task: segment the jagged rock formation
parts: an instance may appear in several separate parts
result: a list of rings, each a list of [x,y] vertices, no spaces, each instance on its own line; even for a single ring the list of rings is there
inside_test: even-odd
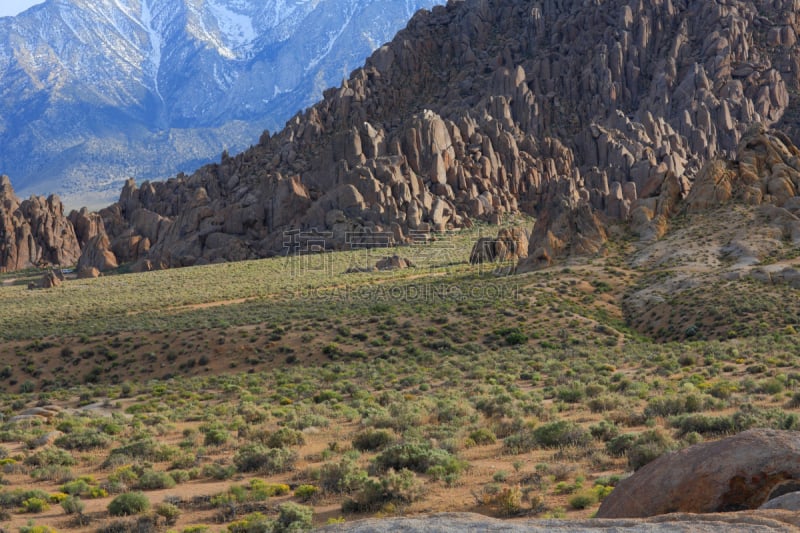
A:
[[[800,152],[787,136],[778,131],[767,132],[761,124],[754,124],[739,143],[735,160],[713,160],[706,165],[698,176],[695,184],[686,201],[687,212],[699,212],[735,200],[752,205],[771,204],[777,207],[783,207],[791,202],[790,207],[800,207],[800,201],[797,197],[800,190]]]
[[[517,271],[521,273],[550,265],[554,258],[570,255],[594,255],[600,252],[608,238],[604,225],[588,204],[581,202],[574,206],[565,205],[560,209],[549,209],[543,212],[534,227],[530,242],[531,251],[525,260],[521,261]]]
[[[743,432],[718,441],[703,443],[663,456],[643,467],[630,477],[622,481],[602,503],[597,518],[626,518],[645,517],[675,512],[710,513],[756,509],[769,500],[800,488],[800,436],[799,432],[757,429]]]
[[[44,274],[37,284],[37,282],[31,282],[27,285],[29,290],[44,289],[49,289],[61,286],[66,279],[60,269],[53,270],[51,269]]]
[[[42,197],[33,197],[20,202],[14,192],[8,176],[0,176],[0,271],[13,271],[35,266],[74,264],[80,254],[80,247],[70,222],[64,215],[63,205],[57,196],[52,195],[46,199]]]
[[[101,274],[100,270],[95,267],[83,267],[78,270],[77,275],[77,279],[91,279],[98,278]]]
[[[566,3],[525,0],[466,0],[417,14],[392,42],[380,48],[339,88],[325,91],[323,101],[293,118],[277,136],[263,135],[257,147],[166,183],[127,184],[118,203],[101,213],[114,251],[120,263],[141,258],[160,268],[267,256],[307,245],[307,233],[315,229],[331,249],[363,244],[379,235],[382,243],[404,243],[413,234],[468,226],[475,217],[495,222],[505,213],[523,211],[540,217],[531,237],[532,263],[546,263],[567,252],[600,250],[604,241],[602,220],[633,220],[643,236],[657,236],[704,163],[718,156],[733,157],[749,123],[777,124],[794,109],[800,63],[796,38],[798,20],[789,0],[687,2],[667,0]]]
[[[493,238],[489,237],[482,237],[475,243],[470,254],[470,264],[479,264],[500,261],[505,261],[522,259],[528,256],[528,248],[530,236],[526,230],[519,228],[502,228],[498,233],[497,237]]]

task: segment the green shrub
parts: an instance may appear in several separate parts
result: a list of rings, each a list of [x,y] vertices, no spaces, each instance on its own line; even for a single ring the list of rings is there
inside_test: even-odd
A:
[[[223,465],[216,463],[211,463],[203,466],[202,471],[202,476],[208,478],[219,480],[229,479],[236,473],[237,469],[234,465]]]
[[[291,446],[300,445],[304,444],[305,440],[303,435],[300,431],[286,427],[284,427],[271,434],[270,434],[265,443],[270,448],[285,448]]]
[[[220,446],[226,443],[230,439],[230,434],[222,425],[217,424],[207,427],[201,428],[201,430],[204,434],[204,446]]]
[[[308,507],[291,502],[282,503],[278,508],[278,517],[272,528],[273,533],[296,533],[302,531],[309,531],[312,529],[313,509]]]
[[[569,504],[573,509],[580,510],[585,509],[597,503],[597,495],[594,493],[582,493],[574,496],[569,499]]]
[[[308,502],[312,499],[319,493],[320,489],[313,485],[304,484],[297,487],[294,492],[294,496],[304,502]]]
[[[57,533],[56,530],[46,525],[37,525],[30,522],[28,524],[19,528],[19,533]]]
[[[541,425],[533,430],[534,437],[541,447],[550,448],[560,447],[572,445],[577,446],[587,446],[591,441],[591,436],[589,432],[578,424],[568,421],[562,420]]]
[[[588,402],[588,406],[592,413],[597,413],[611,411],[620,407],[624,400],[618,395],[609,394],[607,395],[603,395],[595,398],[591,398]]]
[[[794,409],[800,407],[800,392],[794,392],[789,400],[787,401],[786,406],[787,408]]]
[[[459,473],[465,469],[466,464],[455,457],[445,450],[433,448],[426,444],[406,443],[392,446],[385,450],[374,459],[373,466],[376,472],[381,473],[390,469],[399,470],[406,469],[420,473],[426,473],[431,467],[438,466],[443,467],[447,473]]]
[[[274,522],[259,512],[247,515],[242,519],[229,524],[228,529],[229,533],[270,533],[274,531]]]
[[[656,459],[665,453],[674,450],[676,446],[673,440],[665,433],[659,430],[650,430],[638,435],[634,443],[628,451],[628,461],[629,465],[633,470],[637,470],[648,463]]]
[[[644,413],[647,418],[672,416],[692,412],[696,412],[702,408],[702,402],[698,396],[694,395],[686,396],[671,396],[655,398],[650,399]]]
[[[503,337],[506,343],[511,346],[524,344],[528,342],[528,336],[523,333],[519,327],[512,327],[508,328],[503,328],[495,331],[495,335]]]
[[[539,443],[535,437],[532,428],[526,427],[506,437],[503,442],[503,448],[505,453],[514,454],[526,453],[539,447]]]
[[[62,508],[66,514],[82,514],[84,510],[85,506],[78,496],[71,495],[64,499],[60,504]]]
[[[127,516],[139,514],[147,511],[150,507],[150,503],[146,495],[141,492],[131,492],[118,495],[112,500],[108,506],[108,511],[111,516]]]
[[[85,451],[94,449],[107,447],[111,443],[111,438],[107,435],[95,429],[85,429],[63,435],[57,438],[54,442],[56,446],[69,450],[74,450]]]
[[[175,480],[166,472],[158,472],[151,470],[146,470],[140,475],[135,487],[140,490],[156,490],[173,488],[176,484]]]
[[[52,447],[50,448],[44,448],[25,458],[24,463],[28,465],[40,467],[53,466],[74,466],[77,462],[74,457],[67,451]]]
[[[84,478],[80,478],[66,483],[61,486],[60,489],[63,492],[70,495],[77,496],[87,494],[91,488],[88,482]]]
[[[585,397],[585,388],[580,385],[573,385],[566,387],[560,387],[556,392],[556,396],[558,399],[567,403],[580,403]]]
[[[629,433],[614,437],[606,443],[606,450],[610,455],[619,457],[627,453],[633,445],[636,440],[636,435]]]
[[[495,433],[491,429],[487,428],[480,428],[473,431],[469,434],[469,438],[478,446],[494,444],[497,441]]]
[[[240,449],[234,456],[234,463],[238,471],[243,472],[259,472],[269,474],[274,474],[289,471],[293,468],[296,457],[295,453],[284,448],[270,448],[260,444],[249,444]]]
[[[15,489],[11,491],[0,492],[0,507],[6,508],[10,508],[22,506],[24,501],[31,499],[39,499],[44,501],[48,500],[49,496],[46,492],[36,489]]]
[[[91,499],[95,499],[104,498],[108,496],[108,492],[104,489],[99,487],[91,487],[86,497]]]
[[[597,478],[594,482],[594,486],[603,486],[616,487],[618,483],[622,480],[622,476],[615,474],[616,475],[604,476]]]
[[[403,469],[399,472],[390,469],[384,476],[379,479],[370,478],[366,480],[359,491],[343,502],[342,507],[343,512],[365,512],[374,510],[389,502],[410,503],[420,498],[421,494],[421,485],[414,473],[407,469]]]
[[[595,438],[605,442],[609,441],[619,435],[619,428],[612,422],[605,420],[601,420],[598,424],[590,426],[589,430],[592,436]]]
[[[374,451],[386,447],[394,441],[394,436],[390,431],[381,429],[377,430],[370,429],[357,434],[353,439],[353,447],[358,450],[363,451]]]
[[[181,510],[175,505],[167,502],[162,502],[156,506],[155,511],[157,515],[164,517],[167,525],[174,525],[177,521],[181,514]]]
[[[121,456],[148,461],[158,462],[163,461],[167,461],[176,455],[176,451],[167,446],[161,445],[150,437],[146,437],[129,443],[118,448],[113,449],[110,454],[109,460],[114,456]]]
[[[22,511],[28,513],[40,513],[47,510],[50,506],[47,500],[42,498],[37,497],[33,497],[27,499],[22,502]]]
[[[338,463],[327,463],[322,466],[320,470],[320,484],[322,489],[328,493],[344,494],[359,490],[368,477],[367,472],[360,468],[354,460],[346,458],[342,458]]]
[[[710,416],[699,414],[692,414],[672,418],[669,422],[670,426],[678,429],[678,437],[682,437],[687,434],[693,432],[705,435],[721,435],[733,433],[736,428],[733,416]]]
[[[253,495],[255,496],[254,499],[263,500],[273,497],[289,494],[291,489],[288,485],[280,483],[267,483],[259,479],[252,479],[248,488]]]
[[[169,472],[170,478],[171,476],[176,484],[184,483],[190,480],[191,476],[189,472],[185,470],[175,470]]]

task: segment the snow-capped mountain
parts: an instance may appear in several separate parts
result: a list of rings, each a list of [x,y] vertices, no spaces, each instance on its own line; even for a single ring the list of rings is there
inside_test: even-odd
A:
[[[391,38],[418,9],[443,4],[445,0],[49,0],[15,17],[0,18],[0,173],[8,174],[22,195],[58,192],[70,206],[103,204],[116,197],[121,181],[130,176],[139,180],[168,177],[219,157],[223,150],[237,151],[256,142],[264,129],[279,129],[290,116],[316,100],[327,86],[337,86],[370,52]]]

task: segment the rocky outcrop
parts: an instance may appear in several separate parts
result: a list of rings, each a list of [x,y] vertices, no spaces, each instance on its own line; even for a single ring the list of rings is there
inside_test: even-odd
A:
[[[38,282],[31,282],[27,285],[29,290],[42,289],[49,289],[61,286],[65,279],[60,270],[48,270]]]
[[[78,270],[77,275],[77,279],[92,279],[100,277],[101,273],[99,269],[95,267],[83,267]]]
[[[529,246],[530,251],[526,259],[522,260],[518,266],[518,272],[523,273],[548,266],[557,258],[572,255],[586,256],[599,254],[608,239],[604,224],[588,204],[583,202],[573,207],[567,205],[553,207],[544,212],[535,223]]]
[[[78,211],[71,211],[68,218],[73,227],[77,239],[80,246],[83,250],[93,238],[101,234],[105,234],[105,227],[102,218],[99,213],[91,212],[85,207]]]
[[[476,514],[464,513],[449,513],[426,516],[380,519],[367,519],[322,527],[319,531],[327,533],[457,533],[466,532],[545,533],[553,532],[576,533],[604,532],[659,533],[686,531],[697,533],[715,533],[721,531],[739,533],[795,532],[800,523],[800,518],[794,513],[786,511],[759,511],[757,512],[727,513],[708,515],[676,514],[646,519],[589,520],[585,519],[567,520],[499,520]]]
[[[800,432],[756,429],[747,431],[718,441],[699,444],[661,457],[643,467],[630,477],[622,481],[603,502],[597,514],[597,518],[620,518],[645,517],[676,512],[697,513],[714,513],[758,508],[770,499],[800,488]]]
[[[497,237],[493,238],[489,237],[481,237],[473,247],[470,256],[470,264],[479,264],[500,261],[518,260],[528,256],[528,248],[530,236],[526,230],[519,228],[502,228],[498,233]]]
[[[796,107],[792,95],[800,89],[796,18],[790,0],[748,0],[703,2],[615,1],[572,4],[526,0],[467,0],[417,14],[393,41],[380,48],[338,88],[326,90],[323,101],[292,118],[278,135],[264,134],[257,145],[234,158],[224,154],[219,163],[160,183],[126,184],[118,203],[100,213],[118,262],[146,259],[156,268],[261,257],[302,249],[323,239],[325,249],[342,249],[374,242],[401,244],[428,232],[468,227],[475,218],[497,223],[505,214],[522,211],[543,219],[534,231],[530,247],[544,264],[563,253],[598,250],[604,238],[598,220],[632,220],[643,236],[653,237],[664,231],[664,219],[706,162],[717,157],[733,158],[751,122],[775,126]],[[777,198],[787,195],[788,184],[777,167],[768,192]],[[573,222],[583,227],[579,236],[565,232]]]
[[[393,255],[381,259],[376,263],[375,268],[382,271],[391,270],[401,270],[415,267],[413,262],[397,255]]]
[[[71,224],[64,214],[63,206],[58,196],[42,197],[34,197],[21,201],[16,197],[8,176],[0,176],[0,271],[13,271],[35,266],[56,265],[66,266],[74,264],[80,254],[79,244]]]
[[[78,262],[77,267],[79,271],[95,269],[101,272],[113,269],[119,267],[116,257],[111,250],[111,245],[107,235],[104,232],[91,238],[86,245]]]
[[[796,198],[800,189],[800,152],[785,135],[777,131],[768,131],[760,124],[754,124],[747,132],[739,144],[735,159],[731,160],[716,159],[707,163],[698,176],[693,188],[686,201],[687,212],[697,212],[728,203],[734,200],[752,205],[770,204],[779,207]]]

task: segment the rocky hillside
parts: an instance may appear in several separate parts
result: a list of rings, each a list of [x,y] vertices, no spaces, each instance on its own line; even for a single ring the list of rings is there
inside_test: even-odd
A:
[[[413,234],[467,226],[475,219],[495,220],[505,213],[520,211],[540,216],[541,224],[534,231],[531,253],[542,262],[566,250],[595,250],[606,221],[643,217],[657,236],[659,197],[685,198],[704,162],[720,156],[733,158],[744,133],[752,122],[784,128],[791,135],[798,83],[797,19],[789,1],[687,2],[657,1],[566,4],[525,0],[467,0],[420,13],[388,44],[382,47],[339,88],[326,91],[321,102],[291,119],[284,130],[273,136],[263,135],[258,145],[241,154],[162,183],[127,184],[118,203],[101,212],[112,250],[123,258],[147,261],[143,267],[169,267],[282,253],[286,231],[302,230],[296,239],[303,247],[303,230],[320,230],[330,248],[349,246],[355,235],[384,232],[393,243],[406,242]],[[572,247],[553,237],[551,227],[585,227],[590,237]],[[150,246],[129,248],[133,238]],[[542,247],[542,237],[556,246]]]
[[[284,130],[274,135],[264,133],[257,145],[234,157],[224,153],[220,162],[163,182],[126,183],[118,202],[100,212],[103,235],[86,247],[84,264],[94,257],[137,262],[137,269],[173,267],[267,256],[306,248],[311,241],[332,249],[372,243],[404,243],[440,231],[467,226],[477,219],[496,221],[506,213],[520,211],[538,216],[525,268],[534,268],[566,253],[598,252],[604,244],[609,222],[630,220],[641,239],[652,239],[664,234],[667,219],[687,196],[704,163],[721,157],[736,161],[738,146],[754,122],[795,135],[799,61],[796,17],[789,1],[686,2],[658,1],[567,4],[526,0],[468,0],[418,13],[392,42],[380,48],[338,88],[326,90],[322,101],[291,119]]]
[[[135,176],[141,180],[167,177],[181,170],[190,170],[218,158],[223,149],[239,151],[253,144],[265,128],[276,130],[294,113],[318,100],[324,88],[341,82],[369,53],[392,37],[419,8],[429,8],[442,0],[326,0],[311,2],[304,0],[224,0],[159,2],[152,0],[49,0],[15,17],[0,20],[0,170],[12,176],[18,190],[25,195],[58,192],[68,205],[104,206],[117,198],[126,177]]]

